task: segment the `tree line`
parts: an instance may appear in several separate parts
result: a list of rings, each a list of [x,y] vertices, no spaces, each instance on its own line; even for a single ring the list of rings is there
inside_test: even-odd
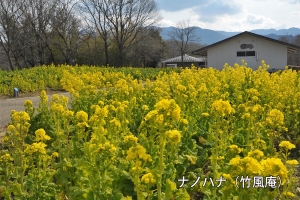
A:
[[[0,0],[0,46],[8,61],[9,69],[13,70],[17,68],[25,68],[47,64],[79,64],[113,66],[136,66],[143,67],[156,66],[159,61],[167,55],[167,43],[162,40],[158,29],[152,26],[161,20],[157,5],[154,0]]]

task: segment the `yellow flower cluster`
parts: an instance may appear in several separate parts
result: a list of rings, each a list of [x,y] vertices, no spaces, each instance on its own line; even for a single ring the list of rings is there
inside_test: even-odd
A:
[[[276,177],[279,176],[282,182],[282,185],[285,184],[285,183],[287,179],[288,171],[284,164],[282,163],[281,159],[277,158],[267,158],[266,160],[262,160],[261,163],[261,165],[263,168],[262,172],[263,176],[269,176],[271,175]]]
[[[248,151],[248,156],[256,159],[259,160],[264,156],[264,153],[261,151],[257,149],[254,150],[249,152]]]
[[[77,124],[78,127],[82,129],[86,127],[89,127],[88,122],[87,124],[88,118],[88,114],[84,111],[78,111],[75,116],[75,120],[76,119],[78,123]]]
[[[109,142],[105,142],[104,144],[99,144],[98,148],[98,152],[106,154],[109,154],[110,155],[115,153],[117,149],[114,145]]]
[[[130,142],[135,143],[135,145],[138,141],[138,138],[133,135],[127,135],[129,136],[125,136],[124,141],[125,143]]]
[[[63,114],[63,117],[68,120],[71,120],[74,115],[74,112],[70,110],[66,110]]]
[[[144,174],[141,179],[141,181],[147,184],[152,184],[156,182],[154,177],[152,173],[146,173],[148,174]]]
[[[53,152],[52,155],[54,157],[58,157],[59,156],[58,152]]]
[[[193,172],[188,170],[204,168],[201,163],[209,163],[208,169],[216,175],[220,174],[223,169],[228,179],[240,175],[257,176],[280,176],[283,182],[293,186],[293,168],[300,163],[296,160],[288,160],[287,155],[290,150],[296,148],[295,144],[285,141],[279,144],[280,150],[286,151],[287,154],[277,153],[274,147],[278,142],[278,138],[285,138],[291,141],[297,141],[300,122],[300,73],[290,70],[270,74],[266,71],[267,65],[262,61],[262,67],[255,71],[237,64],[233,67],[226,65],[222,71],[211,68],[203,69],[194,68],[182,70],[178,73],[161,73],[153,80],[133,80],[131,71],[128,76],[117,70],[113,72],[106,69],[71,67],[60,70],[62,77],[61,82],[56,85],[62,85],[64,89],[73,93],[72,107],[75,111],[83,109],[76,113],[66,108],[67,99],[54,95],[50,107],[50,115],[56,119],[49,121],[52,128],[57,127],[62,134],[66,129],[70,137],[59,137],[64,140],[61,144],[68,144],[71,148],[74,142],[88,152],[98,152],[102,160],[118,155],[129,162],[133,170],[138,170],[138,180],[146,184],[154,183],[154,179],[165,188],[165,183],[158,181],[168,176],[160,176],[168,171],[171,178],[179,175],[170,173],[172,167],[166,167],[166,163],[173,159],[177,164],[184,161],[198,166],[183,169],[188,173]],[[25,135],[19,133],[27,132],[32,112],[19,112],[12,111],[12,124],[8,126],[9,134],[6,141]],[[42,128],[35,132],[36,138],[33,144],[25,146],[27,154],[38,153],[42,154],[46,153],[44,142],[51,139]],[[223,199],[239,196],[234,188],[230,191],[232,196],[226,196],[223,188],[207,189],[216,199],[223,194]],[[38,109],[39,114],[47,116],[49,110],[45,91],[41,93],[41,104],[43,109]],[[77,133],[83,134],[85,140],[66,142]],[[54,152],[51,157],[64,157],[64,153]],[[26,100],[25,107],[32,108],[32,102]],[[284,191],[281,195],[292,196],[292,193]],[[83,128],[90,126],[89,132],[83,133]],[[267,137],[271,132],[281,137]],[[206,153],[196,152],[200,147],[204,149]],[[155,171],[150,168],[161,169],[160,175]],[[204,162],[196,162],[200,155]],[[274,157],[268,159],[270,151]],[[18,145],[15,141],[7,144]],[[74,129],[74,124],[82,129]],[[157,148],[163,152],[157,154]],[[148,168],[153,174],[147,173]],[[193,141],[199,137],[199,142]],[[135,69],[138,76],[140,71]],[[117,166],[110,166],[117,170]],[[179,143],[184,148],[179,148]]]
[[[51,139],[50,136],[46,135],[46,133],[44,129],[39,129],[35,131],[35,135],[36,135],[35,141],[46,141]]]
[[[110,123],[119,128],[121,127],[121,125],[120,121],[116,118],[115,118],[111,120],[110,119]]]
[[[174,99],[168,100],[170,99],[164,99],[160,101],[155,105],[155,109],[159,112],[165,113],[166,115],[171,117],[172,119],[179,120],[180,118],[180,114],[181,110],[179,106],[176,103]]]
[[[24,105],[25,108],[32,109],[33,108],[33,104],[31,100],[25,100]]]
[[[46,150],[45,148],[47,145],[46,144],[42,142],[37,142],[39,143],[34,143],[31,145],[27,146],[27,147],[24,152],[29,154],[38,153],[42,154],[46,154]]]
[[[180,120],[180,116],[181,110],[179,106],[176,103],[174,99],[168,100],[170,99],[162,99],[162,100],[155,104],[155,110],[150,111],[145,117],[144,120],[147,121],[153,121],[154,125],[160,126],[162,125],[166,126],[175,121],[179,121]],[[141,125],[144,125],[145,122],[143,121]]]
[[[276,126],[285,124],[284,123],[284,117],[283,113],[279,110],[275,109],[273,109],[268,113],[268,117],[266,119],[267,124],[271,126]]]
[[[137,146],[131,147],[130,148],[127,152],[127,156],[126,159],[130,161],[131,160],[137,159],[135,160],[143,159],[141,160],[152,162],[152,159],[150,155],[146,153],[146,149],[142,146],[138,144]]]
[[[234,174],[236,176],[243,174],[246,174],[250,176],[260,175],[261,173],[262,168],[259,162],[255,159],[247,156],[241,159],[240,157],[236,157],[230,160],[229,165],[233,166],[232,167],[232,174]]]
[[[238,147],[237,145],[230,145],[229,147],[230,151],[234,154],[239,154],[243,149]]]
[[[294,160],[287,160],[286,162],[288,165],[295,166],[299,164],[299,162],[298,161],[293,159]]]
[[[246,174],[250,176],[255,176],[259,175],[268,176],[272,176],[276,177],[279,176],[282,182],[282,185],[284,185],[287,179],[288,173],[288,171],[286,167],[279,158],[269,158],[262,160],[259,163],[256,158],[247,156],[247,157],[242,158],[238,157],[236,157],[230,160],[229,165],[232,167],[231,174],[235,176],[238,176],[242,174]],[[258,152],[259,156],[262,154]],[[249,154],[253,154],[253,152]]]
[[[76,120],[79,122],[87,122],[88,120],[88,114],[84,111],[78,111],[75,116]]]
[[[0,157],[0,163],[4,162],[13,161],[13,159],[10,154],[7,153],[1,156]]]
[[[12,111],[11,115],[12,119],[13,122],[18,123],[22,123],[26,122],[30,120],[30,118],[27,112],[21,111],[20,112]]]
[[[288,141],[282,141],[279,145],[279,147],[281,147],[287,150],[292,150],[290,149],[296,148],[296,146]]]
[[[181,139],[181,135],[179,131],[177,130],[170,130],[165,133],[168,138],[169,138],[172,143],[177,144],[179,143]]]
[[[229,115],[235,112],[234,108],[232,108],[229,102],[230,101],[224,101],[221,99],[219,100],[217,100],[213,102],[212,107],[212,111],[217,111],[220,115],[224,117],[224,116]]]

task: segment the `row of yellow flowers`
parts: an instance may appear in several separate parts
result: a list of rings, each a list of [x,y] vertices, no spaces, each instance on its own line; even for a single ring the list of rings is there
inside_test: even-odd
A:
[[[39,91],[48,88],[55,90],[61,90],[65,89],[61,86],[60,81],[62,79],[64,72],[69,71],[71,74],[75,70],[77,74],[94,74],[94,78],[100,75],[104,77],[109,81],[114,82],[114,78],[118,77],[122,77],[130,75],[134,78],[139,80],[143,80],[147,79],[154,80],[161,71],[169,73],[175,70],[170,68],[107,68],[95,66],[78,66],[60,65],[56,66],[52,64],[48,66],[45,65],[28,69],[19,70],[13,71],[4,71],[0,69],[0,95],[13,96],[13,88],[18,88],[21,93],[25,93]],[[178,68],[176,71],[179,72],[182,70]]]
[[[280,199],[297,198],[296,188],[298,181],[294,171],[299,161],[292,157],[300,156],[295,150],[299,144],[298,127],[300,120],[299,110],[300,106],[300,74],[291,70],[268,74],[264,61],[258,71],[253,71],[248,67],[236,65],[232,67],[225,65],[223,70],[189,68],[179,72],[159,73],[154,81],[142,81],[120,72],[88,72],[79,67],[61,71],[61,78],[59,83],[63,89],[72,92],[71,102],[64,96],[53,95],[50,103],[45,92],[41,92],[39,107],[35,109],[30,101],[24,102],[25,112],[12,112],[12,121],[2,143],[0,155],[0,196],[10,199],[16,198],[25,199],[196,199],[203,198],[207,199]]]

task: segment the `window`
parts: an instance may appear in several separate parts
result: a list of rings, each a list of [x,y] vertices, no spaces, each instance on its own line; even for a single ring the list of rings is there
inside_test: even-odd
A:
[[[253,56],[251,57],[255,56],[255,51],[247,51],[246,54],[246,56]]]
[[[241,52],[237,52],[237,57],[245,57],[245,51],[239,51]]]
[[[237,57],[254,57],[255,55],[255,51],[238,51],[237,53]]]

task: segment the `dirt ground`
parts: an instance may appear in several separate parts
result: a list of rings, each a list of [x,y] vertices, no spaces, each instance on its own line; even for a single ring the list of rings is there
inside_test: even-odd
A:
[[[0,127],[0,142],[2,138],[4,135],[5,135],[7,127],[7,125],[3,126],[5,125],[1,126]]]
[[[36,108],[38,106],[39,100],[40,91],[36,91],[38,92],[24,93],[19,93],[19,94],[18,98],[17,98],[10,96],[0,96],[0,141],[5,134],[6,132],[7,126],[10,121],[10,114],[11,110],[15,110],[20,111],[24,110],[24,106],[23,105],[25,100],[31,100]],[[55,91],[47,88],[46,92],[48,96],[49,100],[53,94],[57,94],[67,96],[70,100],[70,94],[64,91]]]
[[[18,98],[35,97],[39,97],[41,91],[35,91],[37,92],[32,92],[24,93],[20,92],[18,96]],[[54,90],[48,88],[48,89],[45,90],[48,96],[49,95],[58,94],[62,93],[66,93],[66,91]],[[15,99],[17,99],[13,96],[5,95],[0,95],[0,100]]]

